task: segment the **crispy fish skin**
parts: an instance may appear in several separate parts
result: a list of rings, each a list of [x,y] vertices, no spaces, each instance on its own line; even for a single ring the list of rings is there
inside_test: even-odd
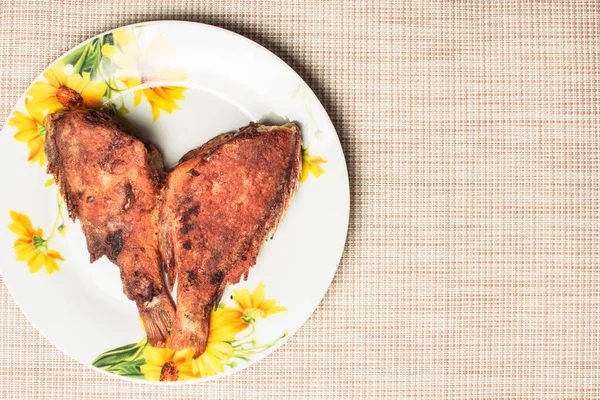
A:
[[[210,314],[221,298],[226,284],[236,284],[255,263],[261,244],[274,232],[296,189],[301,171],[301,135],[296,125],[266,126],[253,123],[236,132],[221,135],[185,155],[180,162],[168,175],[160,217],[161,233],[161,250],[171,284],[176,274],[178,278],[177,299],[177,312],[168,345],[171,349],[194,348],[196,358],[204,352],[208,337]]]
[[[47,117],[47,135],[45,149],[48,160],[47,172],[53,174],[67,205],[69,216],[74,220],[78,217],[86,237],[91,263],[104,255],[119,267],[125,293],[129,299],[135,301],[151,346],[165,346],[176,311],[163,279],[159,246],[159,216],[163,179],[162,158],[156,149],[125,132],[120,125],[101,112],[92,110],[74,110],[58,112]]]

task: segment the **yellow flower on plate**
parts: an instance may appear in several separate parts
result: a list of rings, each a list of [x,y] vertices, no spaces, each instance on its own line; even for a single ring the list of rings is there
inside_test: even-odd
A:
[[[146,379],[158,381],[172,381],[194,379],[195,377],[193,373],[191,361],[194,351],[190,349],[179,351],[172,350],[168,348],[156,348],[148,345],[144,350],[143,355],[145,359],[145,364],[140,367],[140,371],[145,375]]]
[[[134,107],[138,106],[144,95],[152,108],[153,122],[157,120],[162,109],[170,114],[174,110],[180,110],[175,100],[183,100],[186,88],[178,86],[152,86],[153,82],[164,81],[183,81],[187,79],[187,75],[183,70],[171,68],[164,66],[165,60],[169,60],[169,51],[167,41],[164,36],[158,36],[142,51],[134,34],[126,29],[112,34],[116,45],[105,44],[102,48],[102,54],[118,67],[115,75],[127,88],[134,89]],[[142,89],[135,89],[141,85],[147,85]]]
[[[308,179],[309,173],[311,173],[317,178],[326,172],[320,165],[328,162],[320,156],[310,156],[308,147],[307,149],[303,149],[302,156],[302,172],[300,180],[302,183]]]
[[[102,99],[107,88],[106,83],[90,81],[89,73],[75,74],[68,75],[65,71],[65,65],[59,61],[54,64],[44,75],[47,81],[37,81],[26,94],[31,97],[32,106],[40,113],[53,112],[63,109],[90,108],[98,108],[102,106]]]
[[[193,359],[194,349],[188,349],[176,351],[168,348],[156,348],[148,345],[144,351],[145,364],[139,368],[147,379],[151,380],[170,381],[191,379],[213,375],[223,372],[225,364],[229,363],[229,358],[233,353],[233,349],[229,341],[233,340],[234,335],[229,327],[225,325],[222,315],[222,308],[212,311],[209,332],[209,336],[205,352],[198,359]]]
[[[236,302],[236,307],[228,307],[223,310],[223,316],[227,325],[236,333],[243,331],[257,320],[279,312],[287,311],[287,308],[276,305],[276,300],[272,299],[266,300],[264,296],[265,285],[261,282],[251,295],[249,289],[235,290],[232,299]]]
[[[31,102],[26,99],[24,104],[28,114],[17,111],[13,114],[13,117],[9,120],[8,125],[17,128],[18,132],[13,136],[17,141],[27,143],[29,150],[28,161],[33,163],[38,162],[41,167],[45,161],[44,145],[45,141],[46,129],[44,123],[44,118],[41,112],[37,109],[31,107]]]
[[[51,274],[59,270],[56,260],[64,261],[64,259],[58,251],[48,249],[47,245],[48,241],[43,239],[43,232],[42,227],[34,230],[29,217],[24,214],[13,211],[10,211],[10,216],[13,222],[7,227],[19,237],[14,243],[14,247],[16,251],[17,261],[27,261],[31,273],[38,272],[44,265],[48,274]]]
[[[224,310],[221,306],[212,311],[209,328],[209,335],[206,350],[199,358],[195,359],[192,363],[196,376],[204,377],[213,375],[224,372],[224,365],[229,363],[229,358],[233,353],[233,348],[230,342],[235,338],[235,333],[228,324],[224,316]]]

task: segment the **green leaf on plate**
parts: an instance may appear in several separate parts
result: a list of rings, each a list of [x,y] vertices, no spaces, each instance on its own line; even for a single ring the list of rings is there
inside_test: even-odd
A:
[[[96,79],[100,65],[103,59],[102,50],[102,46],[106,44],[114,45],[114,40],[112,34],[109,34],[99,38],[94,39],[90,42],[66,56],[63,60],[65,64],[72,64],[74,68],[73,72],[80,75],[84,73],[89,73],[92,80]]]
[[[102,57],[101,48],[101,42],[97,39],[93,39],[88,45],[86,49],[82,55],[74,66],[73,72],[81,75],[86,72],[90,74],[90,78],[94,79],[96,75],[98,66],[99,66]]]
[[[37,127],[39,135],[43,138],[45,138],[47,133],[47,130],[45,125],[38,123],[37,122]]]
[[[140,367],[145,363],[145,359],[141,359],[136,362],[123,362],[111,367],[102,368],[110,372],[120,375],[128,376],[143,375],[141,372]]]
[[[57,229],[57,230],[62,237],[66,236],[67,228],[64,224],[59,225]]]
[[[105,44],[114,45],[114,40],[113,35],[112,33],[108,33],[101,38],[103,46]]]
[[[66,65],[70,65],[68,64],[74,65],[81,57],[83,53],[87,48],[89,44],[85,44],[77,48],[65,56],[62,61]]]
[[[118,110],[116,106],[113,102],[111,102],[107,104],[108,110],[108,114],[112,117],[116,117],[114,116],[118,115]]]
[[[116,368],[119,364],[126,363],[138,362],[141,360],[143,365],[144,360],[143,357],[143,352],[148,344],[147,338],[145,338],[139,342],[123,346],[103,353],[92,362],[92,365],[99,368],[106,369]]]

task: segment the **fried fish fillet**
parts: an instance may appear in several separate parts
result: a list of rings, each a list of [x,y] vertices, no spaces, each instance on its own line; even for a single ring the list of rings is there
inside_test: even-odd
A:
[[[175,309],[163,279],[159,249],[159,204],[164,181],[162,159],[156,149],[125,132],[121,126],[99,111],[89,110],[60,111],[48,117],[45,150],[48,160],[48,172],[53,174],[67,205],[70,217],[79,219],[87,241],[91,263],[104,255],[119,267],[125,295],[136,303],[150,343],[154,346],[164,346],[172,325]]]
[[[261,244],[274,232],[296,189],[301,171],[301,135],[296,125],[266,126],[253,123],[236,132],[221,135],[185,155],[168,175],[160,217],[161,233],[161,252],[166,263],[171,286],[177,273],[177,312],[168,345],[171,349],[194,348],[196,358],[203,353],[207,343],[211,310],[218,304],[227,283],[237,283],[255,263]]]

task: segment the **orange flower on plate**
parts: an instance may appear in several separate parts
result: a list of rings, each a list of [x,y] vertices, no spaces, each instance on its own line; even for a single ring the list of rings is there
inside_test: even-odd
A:
[[[46,81],[37,81],[26,94],[31,97],[32,106],[41,114],[54,112],[62,109],[91,108],[98,108],[102,106],[102,99],[107,88],[106,84],[101,82],[94,82],[90,81],[89,73],[75,74],[68,75],[65,71],[65,65],[60,61],[55,63],[43,76],[48,80]]]

